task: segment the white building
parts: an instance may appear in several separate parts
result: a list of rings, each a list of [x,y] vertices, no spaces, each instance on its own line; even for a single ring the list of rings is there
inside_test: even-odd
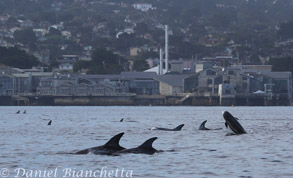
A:
[[[152,11],[154,8],[153,9],[152,4],[146,3],[136,3],[132,5],[134,6],[133,7],[138,10],[140,10],[144,12],[148,12],[151,8]]]
[[[59,65],[59,70],[66,71],[73,71],[73,64],[69,63],[63,63]]]

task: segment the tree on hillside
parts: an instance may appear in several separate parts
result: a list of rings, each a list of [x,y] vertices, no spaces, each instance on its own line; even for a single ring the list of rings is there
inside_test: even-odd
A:
[[[284,23],[283,22],[280,26],[280,30],[278,31],[278,35],[283,38],[293,38],[293,32],[292,34],[293,30],[293,20],[292,22]]]
[[[156,52],[152,51],[141,51],[136,57],[135,55],[135,60],[145,60],[149,58],[158,58],[159,56],[160,55]]]
[[[30,68],[39,64],[39,63],[36,58],[25,53],[26,52],[15,47],[11,48],[0,47],[0,63],[8,66],[15,67],[23,69],[28,68]]]
[[[78,72],[82,70],[83,69],[89,69],[91,67],[91,63],[92,62],[88,61],[78,60],[80,61],[76,61],[73,66],[73,72]]]
[[[48,32],[47,36],[61,36],[61,32],[57,29],[52,27],[49,29],[49,34]]]
[[[250,64],[255,65],[260,65],[261,63],[261,61],[258,55],[254,54],[255,55],[250,56],[249,61],[250,59]]]
[[[143,71],[148,69],[149,67],[149,66],[145,60],[135,60],[133,64],[133,69],[136,71]]]
[[[92,60],[88,62],[78,61],[74,64],[74,71],[76,72],[81,70],[82,69],[88,69],[88,74],[119,74],[124,68],[125,63],[126,65],[126,60],[120,56],[115,54],[114,53],[103,48],[97,48],[97,49],[93,51],[92,58]]]
[[[16,18],[14,17],[9,17],[9,18],[6,23],[7,25],[12,26],[16,26],[18,23]]]
[[[47,11],[49,10],[40,12],[39,16],[41,20],[46,21],[47,21],[52,24],[57,23],[57,16],[55,12],[51,11]]]
[[[214,12],[210,17],[210,19],[209,19],[212,26],[217,27],[217,28],[222,27],[224,28],[229,27],[232,22],[236,22],[238,20],[237,17],[237,12],[234,10],[228,10],[230,11],[225,10],[219,11],[221,10]]]
[[[184,9],[180,15],[180,19],[181,18],[183,23],[186,24],[193,23],[197,23],[197,21],[200,16],[201,15],[199,10],[195,7],[189,7],[185,9]]]
[[[94,64],[101,65],[113,64],[117,64],[118,62],[117,56],[113,54],[113,52],[107,50],[102,48],[98,48],[93,52],[92,56],[92,60]]]
[[[19,42],[25,45],[32,44],[36,42],[36,38],[37,39],[35,34],[31,28],[26,29],[17,31],[14,32],[14,38]]]
[[[269,64],[272,65],[272,70],[275,71],[289,71],[293,73],[293,57],[287,57],[283,58],[273,58],[269,60]]]
[[[143,22],[138,22],[140,23],[137,23],[134,29],[135,32],[139,34],[144,34],[150,31],[149,30],[149,29],[147,24]]]

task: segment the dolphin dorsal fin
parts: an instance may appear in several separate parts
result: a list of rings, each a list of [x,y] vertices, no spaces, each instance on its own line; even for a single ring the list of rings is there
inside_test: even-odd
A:
[[[113,147],[118,146],[120,147],[119,142],[121,138],[124,134],[124,132],[123,132],[121,133],[120,133],[112,137],[105,145],[105,146],[109,146]]]
[[[207,121],[206,119],[204,122],[203,121],[199,128],[200,129],[206,129],[205,125]]]
[[[154,138],[151,138],[147,140],[142,144],[137,148],[139,148],[149,150],[155,149],[152,147],[153,142],[158,138],[156,137],[152,137]]]
[[[173,129],[173,130],[180,131],[184,125],[185,124],[182,124],[180,125]]]

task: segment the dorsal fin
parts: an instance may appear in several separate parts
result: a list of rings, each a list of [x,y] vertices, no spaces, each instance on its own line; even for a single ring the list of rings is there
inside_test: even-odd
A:
[[[154,138],[151,138],[147,140],[142,144],[137,148],[139,148],[149,150],[155,149],[152,147],[153,142],[158,138],[156,137],[152,137]]]
[[[173,129],[173,130],[180,131],[184,125],[185,124],[182,124],[180,125]]]
[[[124,132],[123,132],[121,133],[120,133],[112,137],[105,145],[105,146],[109,146],[113,147],[118,146],[120,147],[119,142],[121,138],[124,134]]]
[[[200,130],[205,129],[206,129],[205,125],[207,121],[206,119],[205,121],[203,121],[199,128]]]

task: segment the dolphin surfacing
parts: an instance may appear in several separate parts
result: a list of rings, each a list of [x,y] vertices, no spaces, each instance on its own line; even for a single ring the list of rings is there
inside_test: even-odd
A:
[[[47,125],[51,125],[52,124],[52,120],[50,120]]]
[[[163,128],[155,127],[150,130],[156,130],[169,131],[181,131],[181,130],[184,125],[185,124],[182,124],[173,129]]]
[[[245,134],[246,132],[239,122],[237,121],[238,119],[236,118],[231,114],[227,111],[223,111],[222,114],[223,112],[223,117],[225,120],[226,121],[225,124],[226,127],[231,129],[232,130],[234,134]]]
[[[119,142],[121,138],[124,134],[124,132],[122,132],[112,137],[108,142],[101,146],[94,147],[82,150],[79,151],[74,154],[85,154],[92,153],[98,155],[110,155],[118,151],[124,150],[125,148],[120,146],[119,143]]]
[[[155,153],[156,151],[157,153],[157,150],[153,148],[152,143],[153,145],[153,143],[157,138],[158,137],[155,137],[151,138],[147,140],[142,144],[139,146],[135,148],[125,149],[121,151],[119,151],[113,154],[114,155],[119,156],[117,155],[129,153],[136,154],[147,154],[151,155]]]
[[[207,121],[208,120],[206,120],[202,122],[199,128],[199,130],[212,130],[210,129],[205,127],[205,125]]]

